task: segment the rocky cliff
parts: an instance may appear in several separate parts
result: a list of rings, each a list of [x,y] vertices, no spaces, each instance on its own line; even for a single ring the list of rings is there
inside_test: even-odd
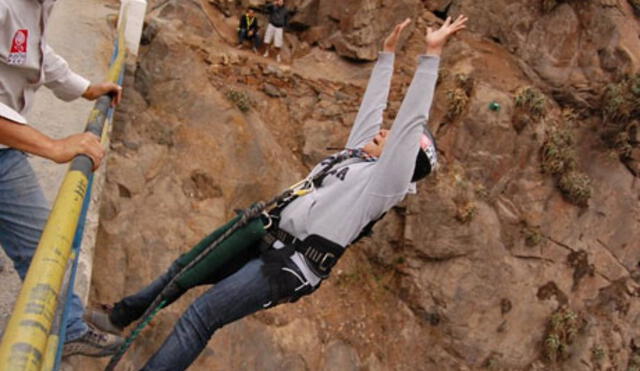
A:
[[[640,370],[640,163],[640,40],[639,3],[634,0],[509,0],[480,1],[356,0],[351,1],[287,0],[298,10],[287,33],[283,65],[235,47],[235,25],[243,7],[261,3],[253,0],[151,1],[138,68],[130,81],[114,132],[94,269],[92,301],[110,303],[144,286],[198,240],[233,215],[233,210],[272,196],[305,175],[314,163],[345,143],[381,40],[396,22],[410,15],[414,20],[398,54],[386,125],[391,124],[414,69],[427,27],[447,15],[467,14],[471,19],[468,29],[450,43],[443,57],[437,95],[428,123],[437,136],[442,163],[439,171],[375,226],[375,237],[352,246],[317,293],[294,304],[280,306],[231,325],[218,333],[191,369],[306,370]],[[126,367],[140,367],[167,335],[180,314],[201,291],[196,290],[160,314],[123,361]]]

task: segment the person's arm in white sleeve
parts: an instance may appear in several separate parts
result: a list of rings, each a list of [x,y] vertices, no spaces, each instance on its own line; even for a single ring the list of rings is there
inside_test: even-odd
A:
[[[84,154],[90,157],[94,165],[94,169],[98,168],[104,155],[104,150],[97,137],[89,132],[72,135],[62,139],[53,139],[42,133],[33,127],[25,124],[12,121],[0,116],[0,143],[9,147],[46,158],[58,163],[65,163],[70,161],[76,156],[80,154]]]
[[[52,48],[47,45],[45,48],[44,69],[44,83],[46,87],[52,90],[57,97],[65,101],[70,101],[82,97],[88,100],[94,100],[105,94],[110,94],[114,96],[113,106],[119,104],[122,94],[122,88],[118,85],[111,82],[107,82],[92,84],[86,79],[72,71],[65,60],[54,52]]]

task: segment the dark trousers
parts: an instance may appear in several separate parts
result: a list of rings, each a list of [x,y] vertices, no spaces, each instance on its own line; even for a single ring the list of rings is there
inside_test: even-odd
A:
[[[244,41],[248,40],[252,42],[252,47],[256,48],[256,49],[260,47],[260,43],[261,41],[259,36],[257,32],[255,32],[251,35],[249,35],[249,31],[246,29],[239,29],[238,32],[238,43],[243,45]]]

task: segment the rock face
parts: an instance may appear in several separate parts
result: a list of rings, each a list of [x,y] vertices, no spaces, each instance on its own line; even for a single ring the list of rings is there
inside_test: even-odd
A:
[[[451,42],[443,55],[437,95],[429,122],[437,137],[442,163],[438,173],[418,186],[420,191],[390,212],[375,228],[375,237],[351,247],[329,278],[313,296],[254,315],[220,330],[191,369],[308,370],[465,370],[478,369],[535,370],[622,370],[640,368],[640,186],[625,157],[602,139],[611,108],[601,94],[627,76],[631,96],[639,68],[640,26],[630,2],[580,1],[438,1],[291,1],[299,10],[294,21],[304,26],[287,34],[290,63],[285,66],[232,47],[237,12],[246,2],[165,1],[148,16],[149,35],[115,129],[103,206],[93,286],[93,302],[112,302],[139,289],[164,270],[172,260],[234,214],[233,210],[272,196],[301,177],[332,148],[344,145],[372,66],[348,59],[374,60],[380,41],[393,23],[410,15],[414,21],[398,56],[387,116],[390,125],[411,77],[427,26],[435,25],[439,17],[463,12],[472,18],[468,30]],[[122,362],[140,368],[167,335],[180,314],[202,290],[195,290],[160,314]],[[629,114],[618,127],[636,126],[640,117]],[[622,144],[638,151],[637,134]]]

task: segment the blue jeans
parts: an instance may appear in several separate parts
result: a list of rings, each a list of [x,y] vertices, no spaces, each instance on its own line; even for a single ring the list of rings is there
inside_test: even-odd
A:
[[[12,260],[15,268],[21,280],[25,278],[31,261],[37,247],[47,219],[49,214],[49,207],[35,175],[24,153],[13,149],[1,149],[0,154],[0,244],[6,253]],[[72,341],[82,336],[89,329],[82,318],[84,310],[82,303],[78,296],[74,294],[71,301],[69,311],[66,333],[66,341]]]
[[[197,299],[180,318],[169,337],[165,341],[159,350],[155,353],[142,370],[149,371],[156,371],[165,370],[169,371],[185,370],[197,357],[206,346],[215,331],[225,325],[272,305],[271,290],[268,278],[264,274],[262,268],[263,262],[259,257],[250,261],[235,273],[220,281]]]
[[[248,40],[252,42],[252,47],[256,48],[256,49],[260,47],[260,44],[261,40],[257,32],[254,32],[253,35],[249,35],[249,31],[246,29],[239,29],[238,32],[238,43],[241,44],[246,40]]]

